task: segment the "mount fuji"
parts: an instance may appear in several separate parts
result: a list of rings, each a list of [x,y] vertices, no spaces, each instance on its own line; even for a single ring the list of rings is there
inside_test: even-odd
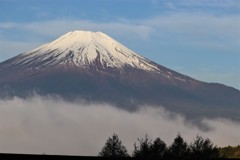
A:
[[[223,117],[240,120],[240,91],[231,87],[216,83],[205,83],[192,78],[169,69],[135,53],[107,35],[101,32],[79,31],[73,31],[65,34],[53,41],[28,52],[19,55],[1,63],[0,64],[0,98],[7,98],[17,96],[25,98],[31,95],[35,92],[40,95],[56,95],[70,101],[80,99],[89,102],[109,103],[121,108],[133,111],[140,106],[159,106],[164,107],[171,111],[184,114],[187,117],[193,118],[210,117]]]

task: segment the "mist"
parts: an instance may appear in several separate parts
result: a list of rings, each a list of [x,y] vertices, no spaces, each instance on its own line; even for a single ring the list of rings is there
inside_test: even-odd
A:
[[[172,143],[178,131],[187,142],[192,142],[197,134],[205,138],[210,138],[214,144],[221,146],[236,145],[240,144],[240,123],[225,119],[220,117],[216,119],[202,119],[201,123],[209,129],[204,131],[196,125],[186,120],[183,115],[172,113],[162,107],[144,106],[140,107],[136,112],[129,112],[107,104],[88,104],[81,102],[67,102],[59,98],[35,96],[27,99],[16,98],[5,100],[0,100],[0,153],[16,153],[57,154],[80,155],[90,155],[94,156],[98,154],[108,138],[114,133],[118,134],[123,143],[131,154],[133,150],[133,145],[138,139],[143,137],[147,134],[153,139],[159,137],[169,145]]]

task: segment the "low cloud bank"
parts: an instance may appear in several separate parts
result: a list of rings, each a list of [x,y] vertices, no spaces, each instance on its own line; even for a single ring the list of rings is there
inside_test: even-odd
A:
[[[197,134],[206,138],[210,138],[215,144],[219,146],[236,145],[240,144],[240,123],[225,119],[203,119],[202,123],[211,130],[205,131],[200,129],[195,125],[189,122],[182,116],[177,114],[173,114],[162,108],[145,107],[141,107],[137,112],[130,112],[121,110],[107,104],[97,104],[71,103],[55,98],[35,96],[26,100],[16,98],[9,100],[0,100],[0,152],[16,153],[61,154],[86,155],[97,155],[105,143],[107,138],[114,133],[118,134],[123,143],[131,154],[133,149],[133,145],[137,138],[142,138],[147,133],[152,139],[159,137],[165,141],[169,146],[178,132],[189,142],[193,141]]]

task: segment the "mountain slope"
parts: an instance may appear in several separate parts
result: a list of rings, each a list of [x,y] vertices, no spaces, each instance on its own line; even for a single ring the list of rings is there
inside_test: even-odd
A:
[[[99,32],[93,33],[94,32],[78,31],[73,31],[75,32],[70,32],[62,36],[56,40],[40,47],[29,52],[20,55],[19,59],[12,64],[20,64],[23,66],[30,66],[33,64],[37,64],[37,67],[48,68],[58,64],[59,65],[63,64],[79,66],[80,67],[88,67],[94,64],[92,63],[97,60],[103,68],[108,67],[114,68],[119,68],[126,65],[146,70],[159,71],[157,67],[144,58],[138,55],[103,33]]]
[[[146,105],[163,106],[172,111],[184,114],[188,117],[195,117],[199,118],[204,116],[211,117],[216,117],[221,116],[236,119],[240,118],[240,91],[233,88],[218,84],[204,83],[166,68],[151,61],[135,53],[110,37],[103,33],[99,32],[76,31],[67,33],[54,41],[33,50],[19,55],[4,62],[0,63],[0,97],[17,96],[26,97],[34,92],[43,95],[49,94],[52,95],[59,95],[68,100],[73,100],[79,98],[91,102],[102,102],[110,103],[122,108],[130,110],[134,110],[141,105]]]

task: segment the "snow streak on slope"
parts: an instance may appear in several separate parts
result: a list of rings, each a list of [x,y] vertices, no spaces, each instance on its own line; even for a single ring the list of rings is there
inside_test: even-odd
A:
[[[105,34],[100,32],[80,31],[73,31],[65,34],[52,42],[51,42],[29,52],[21,54],[17,61],[18,65],[19,63],[27,65],[35,64],[37,63],[42,65],[37,67],[47,67],[52,66],[58,64],[64,64],[73,65],[85,68],[90,66],[95,63],[99,63],[103,69],[108,67],[115,68],[120,68],[124,66],[129,66],[134,67],[148,71],[155,71],[159,72],[160,70],[158,66],[152,63],[144,57],[140,56],[113,39]]]

